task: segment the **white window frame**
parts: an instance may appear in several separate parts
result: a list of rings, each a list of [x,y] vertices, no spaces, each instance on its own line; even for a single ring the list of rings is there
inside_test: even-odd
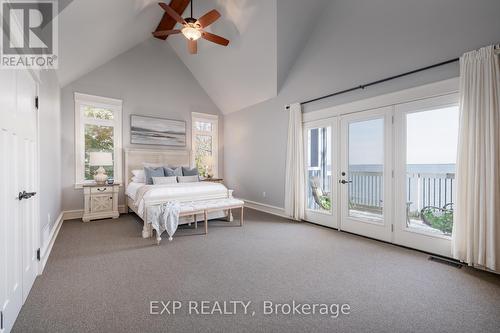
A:
[[[122,179],[122,110],[123,103],[122,100],[84,94],[74,92],[75,110],[75,188],[80,188],[86,183],[92,182],[85,179],[85,137],[84,128],[86,124],[90,124],[106,126],[113,126],[114,156],[114,179],[116,183],[121,183]],[[113,111],[113,120],[85,119],[81,106],[90,105],[97,107],[109,109]]]
[[[219,146],[218,137],[218,122],[219,118],[217,115],[209,114],[202,113],[192,112],[191,132],[192,162],[192,167],[195,167],[195,155],[196,151],[195,146],[196,141],[195,139],[196,135],[208,135],[212,136],[212,154],[214,163],[213,168],[213,175],[216,179],[219,175],[219,171],[218,164],[219,166],[218,155]],[[212,124],[212,132],[200,131],[195,128],[195,124],[197,121],[204,122],[208,122]]]

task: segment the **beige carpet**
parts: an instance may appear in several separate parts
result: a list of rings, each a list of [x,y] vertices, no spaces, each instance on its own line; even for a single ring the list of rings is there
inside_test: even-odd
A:
[[[247,221],[243,229],[220,221],[210,223],[208,236],[194,235],[194,230],[184,229],[179,231],[173,242],[164,241],[159,247],[153,245],[153,241],[140,238],[141,227],[135,215],[122,215],[121,219],[97,221],[85,224],[76,220],[65,222],[55,244],[43,275],[38,277],[14,327],[15,332],[270,332],[498,332],[500,325],[500,277],[468,268],[459,269],[431,261],[424,254],[305,223],[292,223],[274,216],[248,210]],[[277,302],[337,303],[350,305],[350,314],[333,318],[322,315],[263,315],[262,304],[266,300]],[[188,300],[251,301],[255,315],[187,315]],[[183,312],[175,315],[149,315],[150,300],[176,300],[183,301]]]

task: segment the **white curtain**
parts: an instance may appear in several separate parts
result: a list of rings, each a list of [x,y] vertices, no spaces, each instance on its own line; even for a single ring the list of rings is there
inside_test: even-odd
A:
[[[463,55],[460,60],[460,121],[457,169],[457,196],[453,230],[452,245],[453,256],[457,259],[472,265],[494,270],[500,270],[500,105],[500,78],[499,59],[492,45]]]
[[[285,210],[286,214],[295,220],[300,220],[304,218],[305,206],[305,185],[304,164],[303,141],[302,112],[300,104],[291,104],[289,109],[288,136],[287,146],[286,167],[285,192]]]

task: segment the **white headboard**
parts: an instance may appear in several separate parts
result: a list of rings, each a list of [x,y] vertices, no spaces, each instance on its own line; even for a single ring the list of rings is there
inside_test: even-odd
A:
[[[132,176],[132,170],[141,169],[144,167],[143,163],[147,163],[160,164],[164,166],[181,166],[190,167],[191,153],[189,150],[163,150],[143,149],[127,148],[125,151],[125,186],[127,187],[131,180]]]

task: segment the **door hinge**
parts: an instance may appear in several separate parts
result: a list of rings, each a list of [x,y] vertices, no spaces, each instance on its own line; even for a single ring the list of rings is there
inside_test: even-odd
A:
[[[394,224],[391,224],[391,232],[394,232]]]
[[[3,318],[3,311],[0,311],[0,330],[3,330],[4,329]]]
[[[392,121],[392,124],[394,124],[394,116],[391,117]]]
[[[41,254],[40,249],[41,248],[37,249],[36,256],[37,254],[37,260],[40,261],[41,259]]]
[[[35,98],[35,108],[38,109],[39,105],[39,98],[37,95]]]
[[[391,175],[393,179],[394,177],[394,170],[391,170]]]

